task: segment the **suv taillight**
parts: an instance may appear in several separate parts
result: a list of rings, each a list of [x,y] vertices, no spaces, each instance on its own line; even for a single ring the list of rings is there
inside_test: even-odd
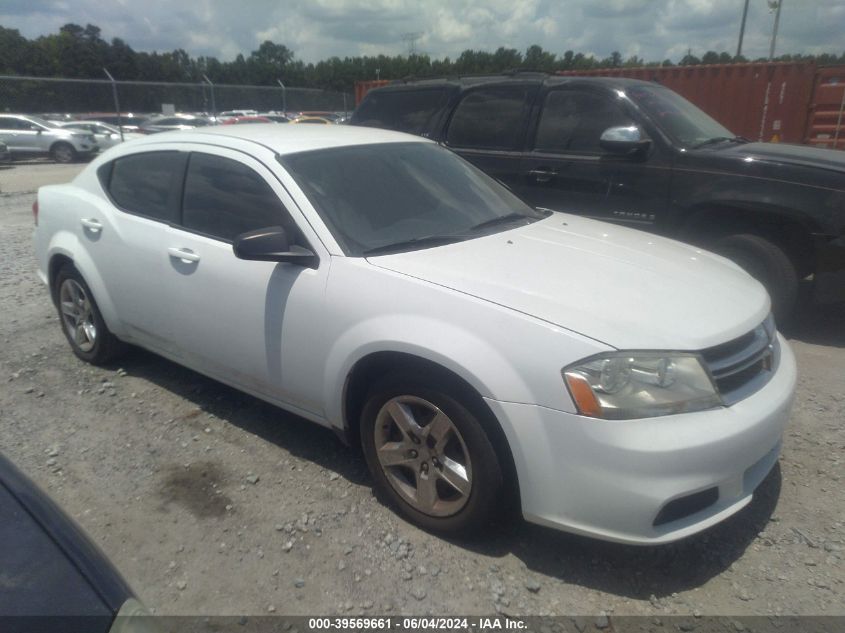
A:
[[[38,226],[38,215],[39,211],[38,200],[36,199],[33,204],[32,207],[32,211],[34,219],[35,225]]]

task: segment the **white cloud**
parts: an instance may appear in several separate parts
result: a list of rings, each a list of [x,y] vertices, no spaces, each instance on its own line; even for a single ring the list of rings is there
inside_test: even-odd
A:
[[[455,57],[467,48],[493,50],[501,46],[524,49],[535,43],[559,55],[569,49],[604,57],[617,49],[625,58],[635,54],[648,60],[677,59],[690,48],[699,56],[708,50],[735,52],[742,6],[740,0],[491,0],[252,0],[236,2],[229,0],[197,0],[181,9],[170,0],[146,0],[140,13],[136,2],[91,0],[1,0],[0,25],[19,29],[29,38],[53,32],[66,22],[91,23],[101,27],[105,38],[120,37],[138,50],[171,50],[182,47],[193,55],[212,55],[228,60],[238,53],[248,54],[267,38],[286,45],[307,62],[334,56],[407,53],[406,33],[421,32],[416,48],[435,57]],[[845,0],[790,0],[784,4],[777,53],[842,52],[841,26],[845,23]],[[743,53],[752,58],[767,55],[773,19],[763,0],[751,0]]]

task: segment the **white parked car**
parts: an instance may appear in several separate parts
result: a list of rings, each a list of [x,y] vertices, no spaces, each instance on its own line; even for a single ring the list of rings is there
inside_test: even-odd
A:
[[[89,121],[75,121],[59,123],[58,125],[63,128],[92,134],[100,148],[104,150],[112,147],[125,141],[133,140],[144,137],[143,134],[128,132],[124,132],[122,138],[119,127],[96,121]]]
[[[72,349],[82,360],[103,364],[132,342],[361,442],[377,488],[411,521],[438,533],[473,533],[514,500],[529,521],[609,540],[644,544],[673,541],[711,526],[742,508],[777,461],[797,377],[794,356],[769,317],[770,301],[762,286],[728,260],[677,242],[589,219],[528,208],[496,182],[449,151],[417,136],[353,127],[252,125],[156,135],[115,149],[91,163],[71,184],[41,187],[36,208],[35,242],[40,276],[48,285]]]

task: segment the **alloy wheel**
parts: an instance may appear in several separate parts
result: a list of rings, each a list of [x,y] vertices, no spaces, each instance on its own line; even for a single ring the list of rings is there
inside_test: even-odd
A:
[[[387,400],[376,417],[374,438],[376,455],[383,472],[392,488],[408,503],[418,511],[431,516],[442,517],[454,515],[468,503],[472,489],[472,466],[468,449],[458,429],[450,418],[434,404],[417,396],[403,395]]]
[[[60,307],[63,323],[70,339],[83,352],[90,352],[96,345],[97,333],[92,304],[83,287],[73,279],[65,279],[60,287],[59,296]]]

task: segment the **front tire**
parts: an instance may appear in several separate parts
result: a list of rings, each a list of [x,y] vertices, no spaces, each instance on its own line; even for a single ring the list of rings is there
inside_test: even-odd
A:
[[[75,355],[80,359],[95,365],[102,365],[116,358],[125,351],[126,345],[114,336],[108,329],[88,285],[77,270],[72,265],[64,265],[58,273],[54,282],[54,296],[63,332]]]
[[[714,250],[735,262],[764,285],[770,296],[772,303],[772,311],[778,323],[784,325],[789,322],[796,308],[799,281],[796,267],[784,251],[778,246],[762,237],[752,234],[738,234],[723,238],[715,243]]]
[[[382,380],[371,389],[362,412],[360,429],[363,451],[377,490],[409,520],[428,531],[451,536],[465,535],[486,525],[502,498],[503,478],[497,454],[480,420],[443,385],[409,376],[400,376]]]

